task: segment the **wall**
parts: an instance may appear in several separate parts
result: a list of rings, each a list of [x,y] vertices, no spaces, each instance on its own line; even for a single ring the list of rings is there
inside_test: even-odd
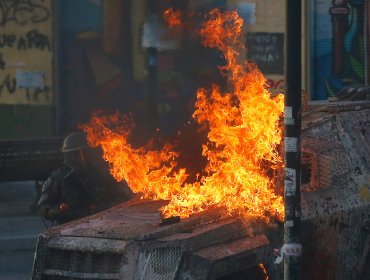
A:
[[[247,55],[250,60],[255,61],[268,80],[268,82],[272,90],[280,91],[285,88],[284,69],[284,50],[286,9],[285,0],[260,0],[256,1],[246,0],[242,1],[228,0],[228,7],[237,9],[242,16],[244,7],[244,19],[247,24],[249,21],[246,31],[248,36],[247,43]],[[255,5],[255,17],[251,19],[251,14],[245,11],[254,7]]]
[[[92,112],[101,109],[128,111],[133,112],[143,125],[143,131],[148,130],[145,123],[153,122],[152,127],[159,128],[164,134],[175,134],[189,116],[197,87],[206,87],[220,78],[217,66],[223,63],[217,51],[202,48],[192,35],[186,35],[179,47],[175,50],[156,50],[155,59],[155,71],[150,71],[148,49],[142,46],[144,26],[150,13],[146,0],[130,1],[111,0],[107,1],[77,0],[72,2],[66,1],[61,2],[62,51],[61,68],[63,81],[61,91],[64,109],[62,122],[63,126],[62,131],[68,131],[76,129],[78,125],[88,121]],[[253,58],[260,58],[258,62],[272,88],[284,89],[284,74],[285,0],[260,0],[256,3],[256,22],[247,28],[254,32]],[[222,0],[192,1],[162,1],[157,1],[157,9],[161,11],[167,5],[184,6],[184,10],[203,10],[208,11],[214,7],[229,8],[241,3],[253,3],[253,1],[230,1]],[[121,25],[130,25],[130,32]],[[132,69],[125,69],[131,64]],[[148,112],[153,110],[152,117]],[[126,55],[131,52],[131,56]]]
[[[328,1],[322,0],[314,0],[311,6],[311,41],[312,89],[312,98],[320,100],[335,96],[338,91],[347,86],[360,86],[367,85],[369,81],[369,64],[368,53],[370,48],[369,41],[369,0]]]
[[[225,83],[223,75],[219,75],[218,66],[225,63],[218,50],[202,47],[194,32],[183,32],[186,34],[170,34],[180,42],[174,49],[162,49],[157,46],[156,67],[158,79],[157,108],[157,125],[161,134],[174,135],[179,130],[183,129],[183,125],[194,110],[193,105],[196,90],[201,87],[209,88],[213,82],[220,85]],[[158,10],[165,10],[169,5],[175,9],[180,9],[181,3],[190,14],[197,15],[206,13],[215,8],[223,10],[237,10],[240,16],[244,19],[247,38],[247,47],[246,56],[255,62],[266,77],[272,90],[281,91],[284,87],[284,68],[285,12],[285,0],[272,0],[238,1],[229,0],[179,1],[167,1],[163,0]],[[197,23],[190,23],[195,25],[202,19],[194,19]]]
[[[22,138],[47,136],[53,133],[53,104],[54,100],[53,83],[53,13],[51,0],[22,0],[18,1],[2,0],[0,4],[0,120],[1,129],[0,134],[0,139],[20,137]]]
[[[311,106],[308,111],[313,112],[303,123],[302,138],[302,158],[305,162],[302,175],[301,196],[302,213],[301,238],[303,246],[302,271],[306,279],[370,279],[360,272],[369,266],[369,247],[370,233],[369,229],[370,193],[370,167],[368,159],[370,155],[370,125],[370,102],[340,104],[330,103],[326,106]]]
[[[90,46],[100,41],[101,35],[102,7],[100,1],[75,0],[73,1],[60,1],[60,19],[59,23],[60,31],[60,54],[61,58],[60,60],[61,82],[60,86],[61,96],[61,130],[66,133],[67,131],[77,129],[75,124],[81,124],[89,119],[91,103],[96,95],[95,84],[87,55],[87,50]]]
[[[142,25],[144,21],[145,6],[144,1],[112,0],[107,1],[93,0],[74,0],[72,1],[60,1],[61,17],[60,23],[61,31],[61,76],[62,124],[61,129],[63,133],[77,130],[78,126],[89,121],[93,112],[103,110],[107,113],[112,113],[116,111],[125,112],[129,110],[135,114],[137,101],[141,98],[141,82],[144,78],[145,69],[144,60],[144,54],[140,46]]]
[[[145,54],[141,47],[141,36],[145,19],[146,13],[147,13],[145,0],[135,0],[137,1],[132,1],[131,14],[135,14],[135,16],[131,17],[132,37],[133,62],[133,75],[134,79],[138,81],[142,81],[145,79],[145,75],[144,75],[146,67]]]

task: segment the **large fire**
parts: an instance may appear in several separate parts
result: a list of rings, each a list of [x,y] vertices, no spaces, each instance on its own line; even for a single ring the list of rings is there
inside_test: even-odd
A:
[[[283,219],[283,198],[275,192],[274,176],[282,165],[282,161],[277,148],[281,144],[282,132],[278,124],[284,107],[282,94],[272,98],[267,88],[265,76],[254,65],[243,60],[240,53],[243,49],[242,36],[243,21],[236,12],[230,11],[222,13],[216,9],[210,12],[199,31],[203,44],[207,47],[219,49],[223,54],[227,63],[219,69],[227,76],[230,91],[223,93],[216,84],[210,89],[199,88],[197,92],[196,109],[192,117],[200,124],[205,124],[209,127],[208,140],[203,146],[203,154],[208,160],[204,174],[194,183],[186,183],[187,173],[185,169],[175,170],[178,154],[169,144],[159,151],[149,150],[143,147],[135,148],[127,142],[132,128],[128,117],[119,115],[109,116],[94,116],[89,124],[83,127],[92,146],[102,145],[105,159],[110,163],[113,176],[119,181],[126,180],[133,191],[141,194],[141,198],[169,200],[169,204],[162,209],[163,216],[178,216],[185,217],[212,207],[224,207],[229,215],[240,215],[248,219],[261,219],[268,221],[272,218]]]

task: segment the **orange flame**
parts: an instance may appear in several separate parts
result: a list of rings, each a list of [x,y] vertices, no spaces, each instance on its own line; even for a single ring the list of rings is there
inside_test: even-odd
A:
[[[165,20],[170,28],[173,28],[182,26],[182,20],[181,22],[182,12],[179,10],[175,11],[171,8],[168,9],[163,12],[164,21]]]
[[[219,68],[227,75],[230,91],[223,94],[216,84],[209,90],[202,88],[197,91],[196,109],[193,116],[199,124],[207,124],[209,128],[208,142],[203,145],[203,155],[208,159],[206,174],[193,184],[184,183],[187,177],[186,170],[174,171],[177,155],[168,144],[160,151],[149,151],[144,148],[135,149],[127,141],[130,130],[127,118],[116,115],[109,117],[95,117],[84,128],[92,145],[101,145],[104,151],[104,157],[111,165],[111,172],[118,181],[125,179],[134,191],[142,193],[142,197],[152,199],[168,199],[170,203],[161,210],[165,216],[177,215],[184,217],[207,209],[212,206],[224,207],[230,215],[241,215],[248,219],[253,218],[262,219],[268,222],[271,217],[283,219],[283,198],[275,193],[274,180],[270,173],[283,165],[277,149],[283,135],[278,124],[284,107],[282,94],[272,98],[267,89],[267,82],[264,76],[253,64],[245,62],[240,54],[243,49],[241,38],[243,21],[236,12],[221,12],[216,9],[210,12],[199,33],[205,46],[219,49],[223,53],[227,64]]]
[[[265,278],[265,280],[269,280],[269,277],[266,269],[264,265],[264,264],[261,263],[258,265],[263,274]]]
[[[171,147],[167,145],[160,151],[148,151],[145,147],[136,148],[132,147],[127,140],[132,130],[131,120],[127,116],[117,114],[110,116],[101,116],[95,113],[89,124],[82,126],[88,136],[89,144],[94,147],[101,146],[104,152],[103,156],[111,165],[111,173],[117,181],[121,181],[125,180],[133,191],[142,195],[142,198],[153,199],[170,199],[174,193],[181,191],[181,185],[187,176],[184,169],[177,172],[172,171],[176,165],[177,153],[173,152]]]

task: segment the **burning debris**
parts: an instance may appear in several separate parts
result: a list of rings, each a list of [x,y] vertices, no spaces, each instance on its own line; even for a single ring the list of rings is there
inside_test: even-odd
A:
[[[274,250],[282,245],[281,225],[273,223],[266,224],[260,221],[248,221],[225,215],[224,208],[218,208],[216,203],[205,211],[184,218],[172,217],[164,220],[159,211],[170,201],[135,199],[91,216],[83,218],[61,226],[51,228],[40,236],[36,252],[32,279],[53,279],[60,276],[82,279],[209,279],[260,279],[268,273],[269,279],[282,279],[280,264],[274,264],[275,256],[287,254],[294,254],[298,248],[283,246],[281,250]],[[369,193],[369,161],[363,160],[370,156],[369,139],[370,102],[355,101],[310,105],[303,117],[302,148],[308,159],[318,159],[306,162],[311,173],[302,189],[302,242],[304,246],[302,252],[302,273],[309,279],[321,279],[323,275],[331,279],[369,279],[369,216],[365,214],[370,212]],[[163,155],[176,159],[170,148],[155,152],[142,148],[135,149],[125,142],[130,132],[131,122],[124,116],[115,115],[115,128],[110,117],[94,118],[94,132],[100,144],[130,158],[117,159],[144,169],[122,169],[130,175],[137,172],[136,177],[126,177],[134,182],[144,183],[154,171],[162,172],[176,161],[170,159],[166,165],[159,157]],[[330,158],[340,148],[345,151],[345,161],[337,162]],[[154,183],[151,189],[142,189],[142,195],[149,195],[143,190],[150,190],[153,196],[158,193]],[[326,172],[316,174],[315,170],[322,170]],[[164,181],[163,187],[171,185]],[[331,176],[326,173],[330,168]],[[321,189],[316,188],[318,181]],[[116,173],[122,176],[127,173]],[[138,163],[146,163],[139,167]]]
[[[202,154],[207,160],[207,164],[195,183],[188,183],[189,170],[178,166],[180,155],[174,146],[166,143],[161,150],[131,145],[130,138],[134,124],[128,116],[117,114],[109,116],[96,114],[84,128],[92,146],[102,146],[105,158],[111,165],[111,172],[117,181],[126,180],[132,189],[141,196],[142,200],[133,200],[88,217],[48,230],[40,236],[36,252],[32,279],[53,279],[66,277],[76,279],[235,279],[263,276],[278,280],[281,268],[270,260],[277,256],[288,257],[302,254],[302,268],[307,279],[369,279],[369,212],[369,135],[370,102],[351,102],[309,106],[303,123],[302,144],[305,183],[302,192],[302,243],[304,249],[286,241],[280,250],[276,250],[282,243],[281,224],[264,223],[276,218],[283,220],[283,199],[276,184],[282,171],[283,162],[279,152],[282,135],[279,125],[284,106],[282,95],[272,96],[267,89],[265,78],[255,65],[244,61],[242,32],[243,22],[236,13],[213,10],[206,16],[206,20],[197,33],[206,47],[215,48],[222,52],[226,63],[218,68],[227,80],[227,90],[218,85],[197,90],[196,109],[193,114],[194,121],[208,129],[207,139],[203,144]],[[173,22],[175,27],[181,25],[182,14],[169,10],[166,20]],[[301,213],[290,211],[296,216]]]
[[[170,8],[166,10],[165,10],[163,14],[164,19],[170,28],[174,28],[183,26],[181,18],[182,16],[182,12],[179,10],[175,11],[171,8]]]
[[[134,192],[141,194],[142,198],[170,200],[169,204],[161,209],[165,217],[176,216],[185,217],[212,207],[224,207],[230,215],[240,215],[247,219],[261,219],[268,222],[271,218],[283,219],[283,197],[277,194],[275,181],[278,172],[282,167],[282,160],[277,148],[281,145],[282,132],[279,126],[279,120],[283,112],[283,95],[272,97],[267,88],[266,79],[256,66],[244,60],[242,56],[243,44],[242,31],[243,21],[236,12],[228,11],[222,13],[216,8],[208,14],[198,33],[204,46],[221,50],[227,64],[219,67],[222,74],[226,75],[229,87],[228,92],[222,92],[220,86],[214,84],[211,89],[200,88],[197,92],[196,110],[193,115],[195,121],[209,128],[208,141],[203,144],[203,154],[208,160],[204,174],[194,183],[186,183],[187,171],[183,168],[175,170],[177,159],[179,155],[171,145],[167,144],[159,151],[133,147],[128,140],[133,127],[129,118],[118,114],[111,116],[95,115],[89,124],[83,126],[92,146],[101,146],[104,151],[104,157],[111,165],[111,172],[117,181],[126,180]],[[178,19],[178,15],[174,17],[167,11],[167,18]]]

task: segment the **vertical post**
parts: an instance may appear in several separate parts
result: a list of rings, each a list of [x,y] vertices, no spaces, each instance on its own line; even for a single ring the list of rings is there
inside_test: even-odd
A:
[[[285,199],[284,248],[283,246],[284,262],[284,279],[300,279],[300,266],[301,254],[300,233],[301,215],[300,192],[300,163],[301,159],[300,144],[301,122],[301,10],[301,0],[287,0],[286,5],[287,12],[286,43],[286,79],[285,108],[285,185],[285,189],[284,193]]]
[[[152,136],[155,131],[157,127],[157,96],[158,88],[157,65],[157,49],[155,45],[147,48],[147,87],[146,94],[147,116],[147,130],[148,136]],[[158,10],[158,1],[148,0],[146,1],[149,14],[148,17],[157,15],[159,11]]]
[[[53,24],[52,28],[54,35],[53,50],[54,48],[53,65],[53,91],[55,95],[54,102],[55,107],[54,122],[55,127],[53,133],[55,135],[61,135],[65,127],[62,125],[64,121],[65,109],[65,105],[61,93],[64,89],[61,85],[60,81],[63,79],[62,74],[60,62],[62,59],[60,43],[61,43],[61,37],[62,13],[62,7],[63,3],[60,1],[52,1],[52,12],[54,15],[53,20]]]
[[[147,81],[147,91],[146,95],[147,115],[147,122],[148,136],[152,136],[155,131],[157,127],[157,94],[158,88],[157,65],[157,50],[155,47],[147,48],[147,74],[148,72]]]
[[[350,10],[347,4],[348,0],[332,0],[333,7],[328,10],[332,17],[333,35],[333,43],[332,47],[333,59],[333,73],[338,76],[342,75],[344,64],[344,35],[348,28],[348,17]]]
[[[370,51],[370,42],[369,38],[370,32],[370,0],[366,0],[364,6],[364,36],[364,64],[365,84],[367,87],[370,83],[370,65],[369,61]]]

